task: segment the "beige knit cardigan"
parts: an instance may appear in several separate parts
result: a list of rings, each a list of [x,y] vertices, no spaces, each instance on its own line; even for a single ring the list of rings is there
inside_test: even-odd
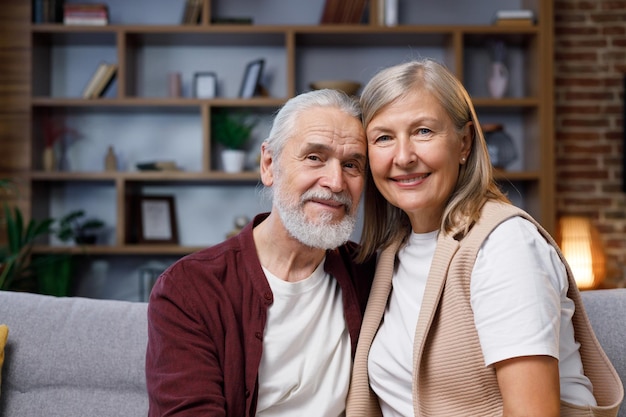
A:
[[[483,241],[498,224],[513,216],[520,216],[534,223],[548,242],[553,245],[566,266],[569,283],[568,296],[576,303],[573,319],[576,340],[581,344],[580,350],[585,374],[589,377],[593,385],[593,393],[598,403],[598,407],[585,407],[561,402],[561,416],[616,416],[624,392],[620,379],[594,335],[571,271],[554,240],[530,215],[512,205],[488,201],[482,209],[481,218],[460,242],[448,235],[440,234],[429,275],[415,333],[413,359],[413,404],[415,417],[434,416],[502,416],[502,401],[498,387],[494,368],[485,366],[470,304],[470,278],[477,253]],[[347,402],[346,416],[381,416],[377,398],[368,385],[367,357],[374,337],[382,319],[390,291],[395,258],[401,242],[395,242],[392,246],[381,252],[357,347],[352,380]]]

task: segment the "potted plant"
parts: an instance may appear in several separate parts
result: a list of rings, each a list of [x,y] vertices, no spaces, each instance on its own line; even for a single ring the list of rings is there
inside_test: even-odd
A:
[[[82,210],[71,212],[57,221],[51,217],[41,220],[31,219],[25,223],[21,210],[17,207],[10,207],[5,201],[2,212],[1,223],[6,233],[5,243],[0,248],[0,290],[14,290],[29,291],[58,296],[65,296],[69,294],[71,278],[72,264],[71,255],[67,253],[53,254],[40,254],[34,257],[32,251],[34,245],[46,236],[55,235],[61,240],[75,239],[78,243],[77,237],[87,231],[102,227],[103,223],[98,220],[91,220],[80,223],[76,223],[84,214]],[[4,194],[10,193],[15,187],[12,180],[0,179],[0,191]]]
[[[211,118],[212,130],[212,134],[216,141],[224,147],[222,151],[222,159],[223,169],[227,172],[239,172],[243,170],[246,155],[245,148],[251,137],[251,133],[253,129],[257,124],[257,120],[251,120],[246,114],[221,110],[213,113]]]
[[[85,210],[76,210],[63,217],[59,222],[59,228],[56,232],[56,236],[61,240],[65,242],[72,240],[78,244],[94,244],[97,240],[97,232],[104,226],[104,222],[100,220],[92,218],[88,219],[83,219],[85,216]]]

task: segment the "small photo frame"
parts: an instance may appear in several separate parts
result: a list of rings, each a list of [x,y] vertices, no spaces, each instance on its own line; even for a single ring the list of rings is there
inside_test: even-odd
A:
[[[139,243],[165,243],[178,244],[178,233],[177,229],[175,208],[173,196],[141,196],[137,198],[138,228],[138,239]]]
[[[200,98],[215,98],[217,94],[217,75],[213,72],[198,72],[194,74],[193,85],[193,97]]]
[[[239,93],[239,98],[252,98],[255,94],[257,90],[262,74],[265,62],[264,59],[257,59],[247,64],[242,82]]]

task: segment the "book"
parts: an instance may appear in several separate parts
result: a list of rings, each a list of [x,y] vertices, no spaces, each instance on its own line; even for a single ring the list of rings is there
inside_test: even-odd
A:
[[[97,98],[103,95],[106,91],[113,81],[117,72],[118,67],[117,64],[107,64],[106,70],[103,76],[98,80],[90,98]]]
[[[186,0],[182,18],[181,19],[181,24],[198,24],[201,20],[203,5],[203,0]]]
[[[84,89],[82,95],[83,98],[91,98],[93,94],[95,87],[105,74],[107,70],[108,64],[102,61],[98,66],[87,84]]]
[[[108,5],[101,3],[95,4],[65,4],[63,14],[63,23],[67,25],[107,25],[109,21]]]
[[[326,0],[324,6],[320,23],[325,24],[356,24],[360,23],[366,6],[367,0]]]
[[[32,19],[33,23],[61,23],[63,19],[64,0],[32,0]]]

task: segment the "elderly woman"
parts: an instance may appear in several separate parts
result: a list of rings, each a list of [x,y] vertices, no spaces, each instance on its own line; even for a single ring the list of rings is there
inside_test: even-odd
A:
[[[493,177],[485,140],[467,91],[445,67],[432,60],[426,59],[393,66],[378,73],[363,90],[361,100],[370,168],[365,197],[364,228],[361,241],[363,258],[380,250],[377,270],[359,340],[347,408],[347,416],[543,416],[591,416],[600,411],[614,416],[623,397],[622,386],[596,340],[589,325],[570,270],[554,240],[531,216],[511,204],[498,188]]]

